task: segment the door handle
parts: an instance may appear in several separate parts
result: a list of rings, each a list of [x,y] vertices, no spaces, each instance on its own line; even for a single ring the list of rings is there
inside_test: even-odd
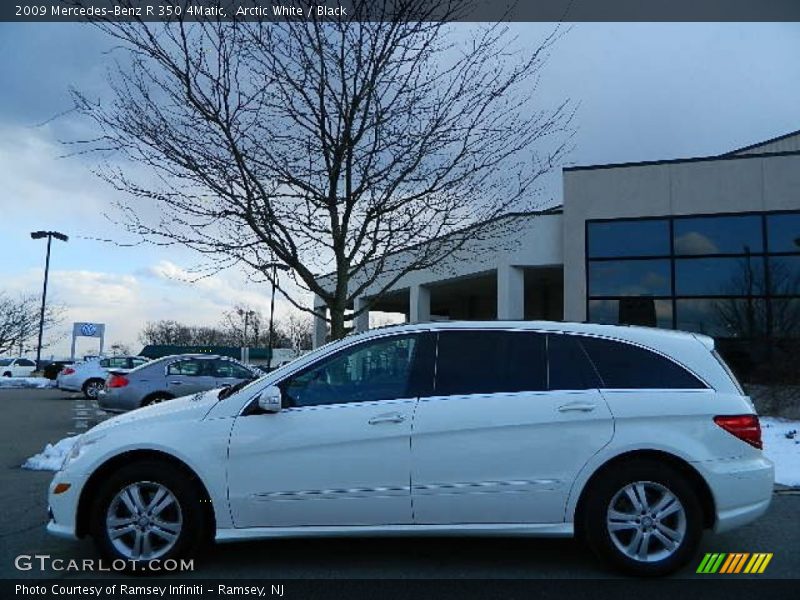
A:
[[[170,381],[169,383],[173,385],[182,385],[183,382],[179,381]]]
[[[591,412],[598,406],[593,403],[584,403],[576,402],[563,405],[558,407],[558,412]]]
[[[368,423],[371,425],[391,423],[400,423],[405,421],[405,417],[398,413],[390,413],[386,414],[381,414],[369,419]]]

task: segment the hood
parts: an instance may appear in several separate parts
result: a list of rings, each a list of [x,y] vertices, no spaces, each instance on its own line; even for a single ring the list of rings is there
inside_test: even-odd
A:
[[[202,420],[215,404],[220,390],[211,390],[191,395],[182,397],[147,406],[110,418],[92,428],[93,432],[104,430],[113,427],[126,424],[141,425],[150,422],[182,421]]]

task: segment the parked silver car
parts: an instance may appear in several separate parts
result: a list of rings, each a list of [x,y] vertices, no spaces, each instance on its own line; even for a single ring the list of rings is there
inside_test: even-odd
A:
[[[262,375],[234,359],[222,356],[201,354],[169,355],[128,371],[110,370],[105,389],[98,396],[99,407],[109,412],[124,412],[155,403],[212,389],[232,386],[258,378]]]
[[[110,371],[114,371],[118,373],[127,372],[132,369],[149,362],[149,358],[138,356],[114,356],[105,358],[97,357],[78,362],[63,369],[56,377],[56,387],[61,390],[82,392],[86,398],[92,400],[97,398],[100,391],[104,388],[105,382]]]

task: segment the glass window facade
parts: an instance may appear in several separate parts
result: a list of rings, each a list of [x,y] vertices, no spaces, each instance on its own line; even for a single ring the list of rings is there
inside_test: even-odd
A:
[[[782,353],[796,356],[800,348],[800,211],[782,212],[590,221],[586,224],[587,314],[590,322],[645,325],[699,332],[717,338],[719,347],[731,356],[740,368],[738,374],[746,379]]]
[[[595,222],[590,225],[592,231],[587,242],[588,253],[591,258],[641,256],[663,256],[669,254],[670,244],[669,221],[665,219],[650,219],[637,221],[623,221]],[[620,245],[620,240],[625,240],[624,244]]]

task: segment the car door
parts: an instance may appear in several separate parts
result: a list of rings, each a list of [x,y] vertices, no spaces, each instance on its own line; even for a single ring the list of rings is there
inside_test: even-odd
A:
[[[421,397],[415,414],[412,436],[412,494],[416,524],[487,523],[562,523],[567,499],[574,478],[590,457],[610,441],[614,429],[611,414],[597,388],[596,377],[578,347],[564,350],[561,337],[553,344],[553,360],[572,361],[571,367],[586,377],[585,383],[575,376],[569,390],[557,381],[550,382],[546,334],[528,331],[443,331],[439,333],[434,391],[430,397]]]
[[[245,367],[231,360],[225,359],[218,359],[214,361],[214,372],[216,380],[216,387],[223,387],[235,385],[246,380],[254,379],[255,375]]]
[[[17,359],[15,363],[13,371],[15,376],[20,377],[29,377],[35,370],[36,366],[34,362],[30,360],[26,359]]]
[[[426,377],[429,385],[433,366],[431,338],[423,334],[384,337],[368,340],[340,351],[280,381],[284,410],[272,415],[249,410],[237,418],[231,434],[228,469],[230,509],[236,527],[408,524],[412,522],[410,487],[411,461],[409,446],[412,420],[420,384]]]
[[[172,363],[167,367],[166,380],[167,391],[174,396],[178,397],[216,388],[216,378],[214,374],[212,359],[202,358],[191,358],[177,361]]]

